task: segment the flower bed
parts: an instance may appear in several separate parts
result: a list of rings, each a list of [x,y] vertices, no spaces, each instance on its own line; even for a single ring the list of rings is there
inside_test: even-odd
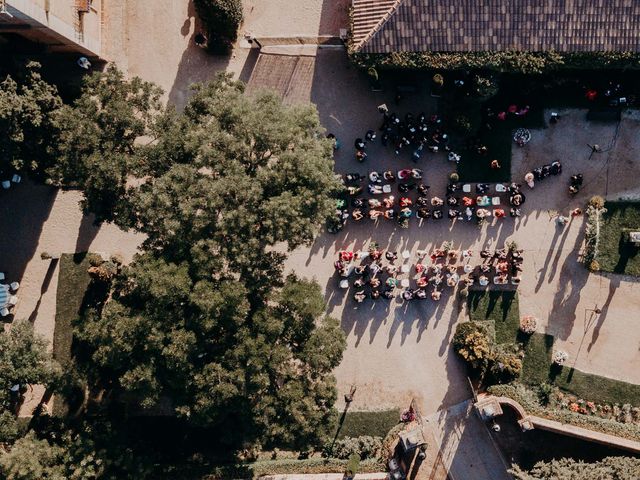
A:
[[[556,392],[551,394],[549,406],[543,406],[540,402],[537,392],[518,383],[490,386],[488,390],[492,395],[509,397],[516,401],[530,414],[572,425],[633,440],[640,441],[640,410],[629,405],[624,406],[602,405],[580,399],[574,396]]]

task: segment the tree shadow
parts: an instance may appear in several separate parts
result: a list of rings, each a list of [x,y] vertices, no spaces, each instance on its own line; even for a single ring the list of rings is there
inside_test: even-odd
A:
[[[81,218],[76,244],[74,252],[84,252],[89,251],[92,243],[100,231],[100,225],[96,225],[95,220],[95,216],[92,214],[83,214]]]
[[[34,323],[37,317],[38,313],[42,300],[43,295],[48,291],[50,284],[59,262],[59,258],[55,258],[51,260],[43,281],[41,288],[39,297],[35,307],[27,320],[32,324]]]
[[[614,268],[614,273],[621,274],[625,273],[628,262],[635,257],[636,257],[640,249],[625,239],[624,233],[620,235],[618,247],[619,258],[617,263]]]
[[[4,245],[0,250],[0,271],[4,272],[8,281],[21,281],[27,265],[35,256],[44,224],[48,218],[57,196],[58,190],[52,187],[40,185],[27,180],[9,189],[0,192],[0,224],[4,226],[0,231],[0,245]]]

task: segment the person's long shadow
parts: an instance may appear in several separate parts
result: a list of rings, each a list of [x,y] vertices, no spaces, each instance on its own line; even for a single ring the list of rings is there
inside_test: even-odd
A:
[[[607,315],[610,304],[616,292],[620,285],[621,280],[619,276],[615,275],[610,278],[609,290],[608,295],[604,303],[600,309],[600,313],[598,316],[597,321],[593,329],[591,339],[589,345],[587,346],[587,350],[589,353],[596,342],[600,334],[600,331],[603,325]]]
[[[36,319],[38,314],[39,308],[41,304],[43,296],[48,290],[55,271],[59,262],[59,258],[56,258],[51,260],[43,281],[41,288],[39,297],[36,305],[33,311],[29,316],[28,320],[32,325]]]
[[[563,251],[563,247],[570,231],[569,225],[564,230],[564,232],[560,241],[557,248],[556,254],[550,268],[550,274],[547,283],[551,283],[554,277],[557,270],[558,263]],[[581,225],[578,235],[582,239],[582,227]]]
[[[555,245],[560,237],[562,230],[555,221],[551,224],[555,230],[554,232],[554,236],[547,252],[547,257],[546,255],[545,261],[542,267],[538,272],[538,281],[534,291],[537,293],[540,289],[544,280],[550,262],[554,252]]]
[[[551,309],[552,315],[550,326],[552,326],[556,336],[563,340],[567,338],[572,329],[576,319],[576,309],[581,297],[581,292],[588,280],[589,272],[578,262],[578,250],[579,246],[582,242],[582,235],[578,235],[571,254],[566,257],[560,272],[558,282],[558,289],[555,294]]]

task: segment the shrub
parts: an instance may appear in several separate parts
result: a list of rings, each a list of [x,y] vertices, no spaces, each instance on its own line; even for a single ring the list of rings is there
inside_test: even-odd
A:
[[[9,411],[5,410],[0,415],[0,443],[10,443],[16,440],[20,435],[20,426],[16,417],[16,416]]]
[[[355,454],[351,455],[347,464],[346,471],[347,476],[353,477],[354,476],[358,473],[360,465],[360,460],[361,460],[358,454]]]
[[[604,208],[605,202],[604,198],[602,196],[596,195],[590,198],[588,205],[593,207],[597,209],[601,209]]]
[[[113,254],[110,258],[111,262],[116,265],[121,265],[124,263],[124,259],[122,255],[118,254]]]
[[[243,19],[242,5],[240,0],[194,0],[195,8],[207,31],[209,39],[209,49],[215,53],[227,53],[236,39],[238,29]]]
[[[455,117],[453,127],[456,131],[464,135],[468,135],[474,133],[474,127],[469,117],[464,114],[460,114]]]
[[[362,436],[358,437],[345,437],[344,439],[338,440],[332,445],[328,444],[324,447],[322,455],[326,458],[332,458],[348,460],[353,454],[357,454],[363,460],[370,458],[377,458],[380,454],[382,450],[382,438],[371,436]]]
[[[589,263],[588,267],[589,271],[594,272],[594,273],[600,271],[601,268],[599,263],[597,260],[593,260]]]
[[[107,282],[114,278],[117,273],[118,269],[117,265],[110,261],[106,261],[97,266],[92,266],[87,270],[90,276],[95,279],[103,282]]]
[[[449,175],[449,179],[450,183],[457,183],[459,180],[459,174],[455,172],[454,172]]]
[[[475,75],[473,78],[473,89],[476,94],[480,97],[487,98],[495,96],[498,92],[499,88],[497,83],[492,76],[487,76]]]
[[[519,376],[522,370],[522,360],[516,353],[497,353],[492,359],[491,368],[491,372],[495,380],[500,383],[510,382]]]
[[[93,254],[89,254],[89,263],[91,267],[97,267],[103,264],[104,263],[104,259],[98,254],[92,253]]]
[[[486,329],[481,325],[475,322],[464,322],[459,324],[453,338],[453,346],[455,350],[474,370],[485,371],[488,364],[492,357],[492,352],[491,343]]]

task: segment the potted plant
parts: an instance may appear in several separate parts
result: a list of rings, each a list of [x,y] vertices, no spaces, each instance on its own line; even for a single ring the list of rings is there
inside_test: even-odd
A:
[[[437,73],[433,75],[432,79],[431,96],[434,97],[439,97],[441,96],[444,84],[444,79],[442,75],[438,73]]]
[[[377,71],[374,67],[370,67],[367,71],[368,77],[369,75],[370,86],[372,91],[382,91],[381,82],[380,84],[379,76]]]

